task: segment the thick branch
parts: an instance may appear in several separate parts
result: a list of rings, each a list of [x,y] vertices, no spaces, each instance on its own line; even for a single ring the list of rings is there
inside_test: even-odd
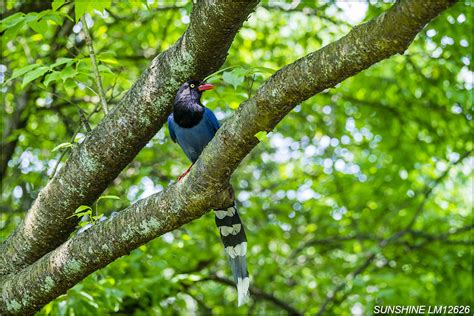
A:
[[[175,94],[181,83],[191,78],[202,78],[216,70],[223,64],[230,46],[236,33],[255,6],[256,1],[234,3],[230,2],[200,2],[196,4],[191,15],[191,22],[187,31],[170,49],[156,57],[123,99],[88,136],[81,146],[73,150],[66,164],[41,192],[23,221],[0,248],[0,275],[13,272],[32,263],[65,241],[78,222],[76,218],[65,219],[80,205],[90,205],[161,127],[166,120]]]
[[[0,278],[0,286],[2,290],[0,304],[0,314],[11,313],[31,313],[66,291],[89,274],[118,258],[157,236],[173,230],[202,215],[210,208],[220,208],[231,205],[233,201],[232,192],[226,189],[220,192],[203,189],[186,181],[172,185],[163,191],[138,202],[121,212],[115,217],[92,227],[70,239],[53,251],[47,254],[33,264],[26,267],[16,275],[10,274]],[[208,202],[214,199],[219,201],[223,204],[215,205]]]
[[[190,176],[195,182],[199,177],[204,176],[211,180],[222,181],[228,177],[252,148],[257,144],[257,139],[253,136],[260,131],[271,131],[285,115],[299,103],[386,58],[405,51],[416,35],[429,21],[450,5],[455,4],[453,0],[442,1],[434,0],[432,1],[401,1],[380,16],[354,28],[349,34],[321,49],[302,58],[280,70],[267,80],[254,97],[245,102],[236,112],[233,119],[226,122],[202,154],[200,159],[194,166]],[[219,160],[215,159],[215,153],[219,153]]]
[[[213,201],[229,202],[230,198],[226,184],[230,175],[244,157],[257,144],[256,133],[262,130],[271,130],[298,103],[385,58],[405,50],[423,26],[454,2],[446,0],[429,2],[413,1],[402,1],[380,16],[367,23],[357,27],[342,39],[285,67],[274,75],[262,86],[254,97],[243,104],[231,119],[226,122],[205,150],[187,177],[163,191],[138,202],[107,222],[103,222],[72,238],[16,275],[5,276],[0,282],[3,287],[0,311],[21,312],[33,311],[51,299],[58,296],[86,276],[140,245],[162,234],[172,230],[200,216],[214,206]],[[169,106],[169,101],[189,70],[201,74],[215,67],[189,53],[184,54],[179,48],[192,46],[199,56],[204,56],[196,44],[185,35],[164,57],[158,58],[126,97],[126,102],[118,106],[69,160],[84,167],[83,173],[110,177],[101,159],[105,159],[116,172],[117,162],[131,156],[121,151],[108,151],[112,149],[129,149],[136,153],[137,148],[131,148],[122,142],[137,139],[130,129],[137,133],[143,141],[153,127],[149,123],[165,117],[168,107],[151,105],[153,98],[157,98],[157,104]],[[76,182],[78,193],[88,192],[88,199],[96,197],[87,183]],[[65,167],[55,179],[68,180],[69,169]],[[47,225],[63,227],[56,214]],[[199,32],[196,22],[191,24],[189,32]],[[148,102],[148,108],[135,103],[136,99]],[[226,52],[213,50],[221,61]],[[113,131],[126,139],[118,139],[109,135]],[[155,76],[158,67],[166,78]],[[88,176],[87,180],[97,185],[97,181]],[[167,80],[172,89],[165,86],[163,80]],[[123,104],[132,104],[133,112]],[[142,127],[129,125],[133,121]],[[170,63],[172,69],[160,62]],[[106,135],[105,139],[96,138],[100,135]],[[187,66],[181,66],[176,61],[182,62]],[[183,78],[177,82],[171,78]],[[104,179],[100,178],[101,189]],[[202,62],[199,66],[193,62]]]

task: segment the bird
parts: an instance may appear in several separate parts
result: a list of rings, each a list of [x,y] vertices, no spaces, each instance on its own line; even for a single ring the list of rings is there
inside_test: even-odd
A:
[[[202,82],[198,80],[190,80],[181,85],[176,95],[173,105],[173,111],[168,118],[168,128],[171,139],[180,146],[187,158],[191,161],[191,165],[182,175],[178,177],[178,181],[184,178],[189,172],[203,150],[215,135],[221,125],[213,112],[201,103],[201,97],[204,91],[211,90],[215,87],[211,84]],[[228,258],[237,289],[238,297],[238,306],[240,306],[249,300],[249,274],[247,268],[246,256],[247,252],[247,240],[243,224],[239,215],[235,199],[233,205],[226,209],[218,210],[214,210],[215,216],[215,220],[226,253]]]

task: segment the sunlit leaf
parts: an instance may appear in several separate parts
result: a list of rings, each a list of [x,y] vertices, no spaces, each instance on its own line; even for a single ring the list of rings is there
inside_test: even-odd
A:
[[[22,87],[24,87],[29,83],[34,80],[42,76],[47,72],[49,71],[49,67],[45,66],[41,66],[37,68],[26,73],[23,79],[22,83]]]
[[[268,138],[268,133],[265,131],[259,131],[259,132],[255,134],[255,137],[261,142],[263,142],[267,140]]]

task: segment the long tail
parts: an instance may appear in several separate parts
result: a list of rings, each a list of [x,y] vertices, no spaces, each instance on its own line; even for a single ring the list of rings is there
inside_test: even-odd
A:
[[[238,213],[235,201],[234,200],[234,205],[224,210],[215,210],[215,221],[225,248],[225,251],[228,256],[233,275],[237,286],[238,296],[238,305],[240,306],[247,301],[249,294],[249,278],[246,261],[247,245],[247,241],[244,228],[242,222]]]

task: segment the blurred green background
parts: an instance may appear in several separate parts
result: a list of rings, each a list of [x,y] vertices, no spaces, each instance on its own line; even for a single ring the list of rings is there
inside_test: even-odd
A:
[[[472,305],[472,201],[473,197],[472,118],[473,113],[472,30],[473,3],[460,1],[423,29],[405,54],[392,57],[297,106],[242,163],[232,179],[249,239],[248,263],[254,297],[250,303],[237,309],[235,288],[227,283],[231,277],[212,213],[143,246],[92,275],[42,309],[43,315],[160,314],[217,313],[222,314],[251,313],[270,314],[294,312],[314,314],[322,309],[329,314],[371,314],[375,305]],[[73,4],[65,4],[57,11],[27,12],[31,5],[8,1],[3,3],[4,16],[20,9],[26,12],[9,16],[2,24],[2,58],[0,69],[2,100],[2,196],[0,204],[0,240],[4,240],[19,222],[58,163],[67,159],[67,147],[52,150],[61,143],[81,142],[86,132],[81,127],[80,112],[89,117],[92,129],[103,117],[103,112],[93,112],[99,102],[81,23],[76,24]],[[225,66],[230,68],[209,79],[218,88],[204,95],[203,102],[223,121],[277,69],[340,38],[354,26],[383,12],[393,4],[380,1],[335,1],[293,2],[262,2],[242,28],[231,47]],[[104,2],[84,8],[99,62],[99,70],[112,108],[157,54],[171,46],[185,30],[190,20],[192,2]],[[186,158],[163,127],[104,193],[121,199],[101,199],[98,212],[108,215],[164,188],[189,165]]]

